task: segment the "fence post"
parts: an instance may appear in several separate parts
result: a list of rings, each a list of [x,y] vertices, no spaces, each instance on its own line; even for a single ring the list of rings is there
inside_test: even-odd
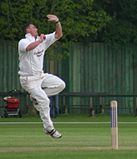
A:
[[[105,114],[104,113],[103,100],[103,98],[101,97],[99,97],[99,101],[100,111],[101,114]]]
[[[94,98],[90,97],[89,110],[89,114],[90,116],[94,116],[95,114],[95,112],[93,106],[93,99]]]
[[[66,103],[66,97],[67,96],[63,95],[63,103],[65,114],[68,114],[68,109]]]
[[[137,116],[137,96],[135,99],[135,116]]]

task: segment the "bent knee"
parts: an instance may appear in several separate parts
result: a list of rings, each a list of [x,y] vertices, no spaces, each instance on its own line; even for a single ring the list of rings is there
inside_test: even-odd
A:
[[[65,82],[63,80],[62,83],[60,85],[60,89],[63,90],[64,90],[64,89],[66,86]]]

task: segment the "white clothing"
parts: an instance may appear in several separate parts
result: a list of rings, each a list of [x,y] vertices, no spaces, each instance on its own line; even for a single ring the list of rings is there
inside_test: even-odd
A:
[[[19,69],[19,75],[24,76],[31,76],[36,75],[43,72],[43,61],[45,52],[50,45],[54,43],[57,39],[55,37],[55,32],[50,34],[45,35],[45,40],[34,49],[30,51],[26,52],[26,49],[29,44],[33,42],[34,42],[40,38],[38,36],[36,40],[35,37],[31,36],[31,34],[29,33],[25,35],[26,38],[20,40],[18,45],[19,59],[20,63],[19,64],[20,71]]]
[[[65,83],[59,78],[51,74],[46,73],[45,75],[44,73],[38,76],[29,76],[23,77],[25,76],[20,76],[20,81],[22,86],[26,91],[30,93],[31,97],[33,97],[38,103],[38,105],[34,105],[36,109],[40,112],[40,116],[43,122],[44,129],[48,131],[50,131],[55,128],[54,127],[50,117],[50,110],[49,106],[50,102],[48,96],[56,95],[57,94],[62,91],[65,87]]]
[[[62,91],[65,87],[65,83],[61,79],[56,76],[47,73],[43,73],[43,61],[45,50],[52,44],[56,41],[55,36],[55,32],[51,34],[45,35],[46,39],[34,49],[30,51],[26,52],[26,48],[30,43],[35,42],[35,38],[30,34],[26,34],[26,38],[20,40],[18,45],[19,57],[20,62],[19,65],[20,71],[19,69],[20,80],[21,86],[30,94],[32,98],[36,99],[38,105],[35,105],[35,108],[39,111],[40,115],[41,118],[43,122],[43,126],[45,130],[46,131],[50,131],[54,129],[54,127],[50,117],[50,109],[49,107],[50,101],[48,97],[49,96],[55,95]]]

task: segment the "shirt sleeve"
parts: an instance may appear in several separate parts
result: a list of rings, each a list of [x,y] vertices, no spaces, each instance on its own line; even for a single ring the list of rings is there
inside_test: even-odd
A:
[[[55,38],[55,32],[53,32],[53,33],[45,35],[46,37],[45,43],[46,47],[47,48],[56,41],[58,40]]]
[[[19,51],[26,52],[26,50],[27,46],[32,42],[30,42],[26,39],[21,39],[18,44],[18,47]]]

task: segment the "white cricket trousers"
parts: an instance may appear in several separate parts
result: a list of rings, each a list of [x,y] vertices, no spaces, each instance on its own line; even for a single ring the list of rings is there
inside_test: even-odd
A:
[[[57,94],[62,91],[65,87],[65,83],[58,77],[51,74],[46,73],[42,73],[42,74],[35,76],[20,76],[20,82],[22,87],[30,94],[32,98],[36,99],[36,100],[38,104],[33,106],[39,111],[39,112],[41,119],[43,122],[43,126],[45,131],[50,131],[53,129],[54,129],[53,123],[50,116],[50,109],[49,104],[50,106],[50,101],[48,97],[48,96],[52,96]]]

